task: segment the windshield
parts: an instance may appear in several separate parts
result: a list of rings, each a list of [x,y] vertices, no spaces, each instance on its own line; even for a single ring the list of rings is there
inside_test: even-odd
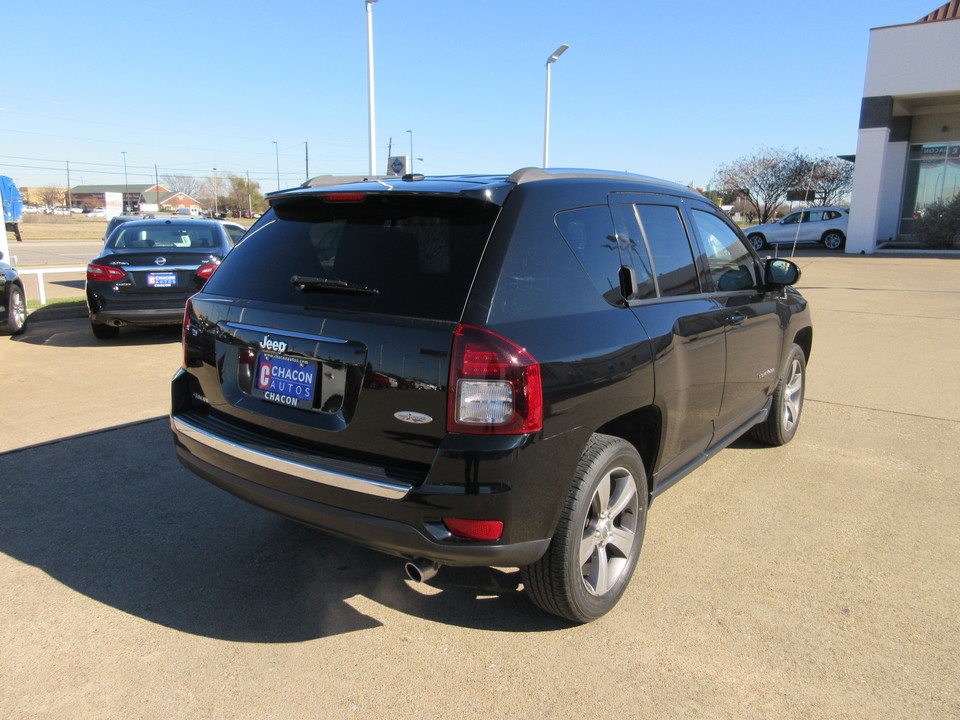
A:
[[[395,193],[356,196],[348,202],[332,202],[320,195],[281,200],[240,242],[205,287],[205,293],[315,308],[368,312],[448,320],[458,320],[499,207],[475,199]]]

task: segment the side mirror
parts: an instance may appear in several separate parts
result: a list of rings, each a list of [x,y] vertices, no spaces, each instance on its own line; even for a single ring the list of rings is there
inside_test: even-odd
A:
[[[797,282],[801,275],[801,270],[799,266],[789,260],[778,258],[768,258],[765,264],[765,278],[767,285],[774,286],[782,286],[791,285]]]

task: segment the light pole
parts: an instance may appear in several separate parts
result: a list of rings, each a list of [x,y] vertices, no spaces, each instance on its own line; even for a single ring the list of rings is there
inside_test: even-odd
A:
[[[276,163],[277,189],[279,192],[280,188],[280,183],[279,162],[278,141],[271,141],[275,145]]]
[[[214,176],[213,190],[215,209],[214,216],[216,219],[219,215],[218,202],[218,183],[217,170],[214,166],[213,170]]]
[[[549,157],[550,110],[551,82],[551,66],[570,46],[564,43],[546,60],[546,95],[545,118],[544,144],[543,159],[543,168],[548,167]]]
[[[413,151],[413,132],[414,131],[410,130],[405,131],[410,134],[410,167],[408,168],[408,172],[412,173],[413,171],[414,154]]]
[[[372,178],[376,176],[376,165],[375,150],[376,138],[375,115],[374,75],[373,35],[372,12],[372,4],[379,0],[365,0],[367,28],[368,72],[368,97],[369,119],[369,173]]]
[[[126,157],[126,151],[120,151],[123,157],[125,181],[124,186],[125,186],[122,207],[122,212],[126,212],[127,205],[128,183],[128,179]]]

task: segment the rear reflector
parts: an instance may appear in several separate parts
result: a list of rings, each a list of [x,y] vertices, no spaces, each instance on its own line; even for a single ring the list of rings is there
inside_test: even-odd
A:
[[[455,518],[443,518],[443,522],[446,527],[453,535],[464,538],[480,540],[495,540],[501,537],[503,530],[503,522],[492,520],[479,520]]]

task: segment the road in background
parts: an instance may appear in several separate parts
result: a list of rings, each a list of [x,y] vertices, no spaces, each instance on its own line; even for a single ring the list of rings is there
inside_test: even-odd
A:
[[[261,719],[510,717],[519,718],[953,719],[960,716],[960,410],[956,360],[960,355],[960,259],[855,257],[810,252],[802,255],[801,289],[813,305],[815,331],[803,421],[793,443],[778,449],[740,440],[656,500],[650,510],[643,552],[631,587],[611,614],[588,626],[572,626],[537,611],[519,592],[517,571],[445,568],[426,586],[402,580],[401,561],[328,538],[235,499],[180,468],[175,459],[167,419],[169,378],[180,362],[176,331],[122,330],[119,342],[96,341],[82,318],[36,323],[17,339],[0,339],[0,392],[6,407],[1,419],[0,537],[0,718],[148,718],[244,717]]]

